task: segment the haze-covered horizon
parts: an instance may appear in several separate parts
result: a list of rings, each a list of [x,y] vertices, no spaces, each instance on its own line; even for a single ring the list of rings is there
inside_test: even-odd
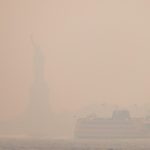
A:
[[[101,115],[106,115],[116,108],[129,109],[134,116],[144,116],[149,114],[150,106],[150,78],[150,58],[150,47],[149,43],[150,37],[150,2],[147,0],[126,0],[122,1],[116,0],[112,1],[96,0],[31,0],[22,1],[18,0],[0,0],[0,17],[1,21],[0,30],[0,61],[1,59],[0,68],[1,73],[0,82],[0,120],[11,120],[22,116],[26,111],[30,103],[30,91],[35,77],[34,72],[34,49],[30,37],[33,36],[36,44],[40,46],[45,61],[44,66],[44,74],[45,80],[49,88],[49,98],[50,108],[53,113],[59,115],[64,116],[70,113],[73,120],[75,116],[80,117],[80,115],[97,112]]]

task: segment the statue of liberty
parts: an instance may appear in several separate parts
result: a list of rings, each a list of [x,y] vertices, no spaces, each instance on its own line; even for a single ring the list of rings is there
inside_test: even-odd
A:
[[[32,136],[41,136],[39,137],[45,136],[49,136],[51,132],[50,133],[51,125],[51,115],[49,99],[49,89],[47,84],[44,78],[44,58],[41,50],[39,46],[37,46],[31,37],[33,48],[34,46],[34,79],[30,92],[30,101],[27,118],[28,134]]]

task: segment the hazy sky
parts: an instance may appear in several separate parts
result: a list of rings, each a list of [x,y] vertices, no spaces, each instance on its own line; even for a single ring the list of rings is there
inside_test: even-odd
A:
[[[32,34],[36,42],[41,46],[45,59],[45,78],[49,84],[50,94],[50,99],[51,107],[54,112],[75,111],[89,105],[100,105],[103,103],[114,105],[125,106],[129,107],[135,104],[142,105],[148,104],[150,100],[150,4],[149,0],[0,0],[0,84],[0,118],[9,118],[20,114],[26,110],[29,102],[29,92],[34,78],[33,67],[34,50],[31,43],[30,36]]]

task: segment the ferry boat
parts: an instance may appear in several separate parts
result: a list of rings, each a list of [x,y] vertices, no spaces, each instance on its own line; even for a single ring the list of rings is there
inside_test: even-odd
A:
[[[130,112],[127,110],[115,110],[110,118],[101,118],[96,116],[92,116],[78,119],[76,124],[74,134],[75,138],[80,139],[98,139],[102,138],[104,139],[111,138],[109,139],[116,138],[150,138],[150,122],[148,118],[133,118],[130,116]]]

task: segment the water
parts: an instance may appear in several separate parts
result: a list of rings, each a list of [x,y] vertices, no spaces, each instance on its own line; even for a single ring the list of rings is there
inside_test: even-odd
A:
[[[41,139],[36,139],[18,138],[0,138],[0,150],[150,150],[150,139],[134,139],[118,140],[120,139],[112,140],[99,140],[95,141],[75,140],[59,140]]]

